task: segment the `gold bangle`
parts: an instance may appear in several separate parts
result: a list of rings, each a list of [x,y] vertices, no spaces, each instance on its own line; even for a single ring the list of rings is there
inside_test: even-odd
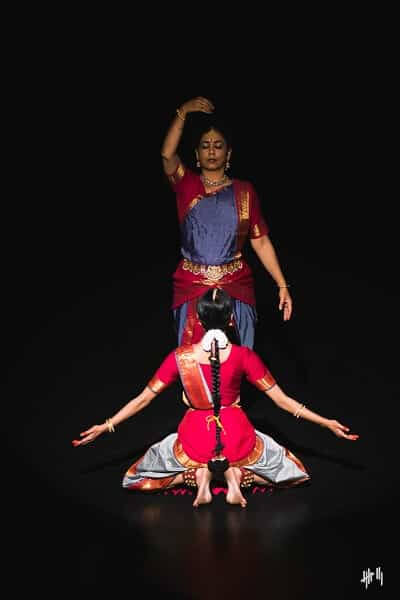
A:
[[[299,418],[301,412],[305,407],[304,403],[294,414],[295,417],[298,418]]]
[[[113,424],[110,419],[106,419],[105,422],[107,426],[109,432],[115,432],[115,429]]]
[[[286,286],[278,286],[279,290],[280,289],[290,288],[292,286],[288,285],[284,285]]]
[[[183,116],[182,115],[179,109],[179,107],[176,111],[176,113],[179,119],[183,121],[183,122],[185,121],[185,117]]]

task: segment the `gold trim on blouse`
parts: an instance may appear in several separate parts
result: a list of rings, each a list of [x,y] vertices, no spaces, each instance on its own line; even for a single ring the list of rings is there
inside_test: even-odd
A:
[[[158,377],[154,376],[153,377],[148,383],[147,386],[153,393],[157,394],[167,387],[167,386],[168,385],[161,381]]]
[[[171,183],[175,185],[177,183],[182,179],[185,174],[185,168],[182,163],[179,163],[179,164],[174,174],[168,175],[168,178]]]
[[[264,375],[264,377],[259,379],[255,382],[255,386],[262,391],[266,392],[270,389],[275,385],[276,385],[276,381],[273,376],[269,373],[268,373]]]

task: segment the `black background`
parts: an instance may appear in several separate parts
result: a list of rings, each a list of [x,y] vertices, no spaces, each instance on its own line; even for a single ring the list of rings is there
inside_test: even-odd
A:
[[[174,199],[161,169],[160,147],[177,105],[198,94],[210,98],[233,129],[232,175],[254,182],[282,267],[293,288],[294,318],[282,324],[274,285],[247,247],[247,257],[255,273],[259,317],[256,347],[286,391],[322,414],[340,419],[362,436],[357,444],[347,444],[305,422],[300,425],[262,405],[257,394],[248,389],[247,407],[254,422],[298,454],[316,472],[314,487],[283,496],[280,509],[296,516],[296,498],[316,515],[306,541],[296,538],[305,573],[308,555],[323,575],[313,577],[323,588],[331,568],[344,590],[359,591],[362,569],[385,566],[383,538],[392,520],[398,477],[392,442],[396,438],[397,368],[397,225],[388,181],[393,161],[383,136],[387,117],[381,105],[386,84],[372,47],[350,42],[324,46],[274,44],[258,54],[259,62],[243,58],[230,73],[228,57],[211,55],[195,52],[195,65],[189,68],[173,54],[159,52],[155,62],[140,61],[139,48],[124,57],[122,40],[113,47],[70,42],[63,50],[37,41],[35,53],[24,52],[20,73],[20,93],[16,96],[17,132],[11,157],[12,193],[3,208],[4,347],[7,366],[4,393],[3,437],[8,457],[5,464],[10,568],[26,576],[33,588],[68,583],[78,588],[114,585],[136,577],[152,582],[151,593],[192,598],[165,585],[165,575],[153,568],[157,560],[182,556],[164,533],[157,543],[146,538],[160,509],[171,519],[170,537],[183,528],[175,510],[197,523],[190,533],[198,548],[204,547],[211,512],[204,512],[204,525],[189,516],[190,498],[157,497],[140,501],[150,510],[139,519],[120,489],[121,474],[141,449],[174,430],[183,411],[175,390],[170,390],[132,423],[123,424],[114,438],[102,438],[91,447],[73,450],[70,442],[85,427],[105,419],[140,390],[175,343],[170,310],[173,272],[179,258],[179,234]],[[266,499],[254,499],[254,521],[245,521],[241,543],[255,560],[252,522],[262,526]],[[193,159],[189,131],[201,117],[189,116],[180,152],[187,164]],[[271,552],[270,563],[291,569],[296,560],[281,561]],[[329,557],[328,566],[318,559],[321,544]],[[13,579],[15,585],[25,583],[25,577]],[[153,571],[145,563],[152,557]]]

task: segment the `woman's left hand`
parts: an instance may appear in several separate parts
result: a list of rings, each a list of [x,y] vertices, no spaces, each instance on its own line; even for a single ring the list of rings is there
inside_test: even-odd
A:
[[[96,439],[100,435],[104,433],[107,429],[107,425],[104,424],[100,425],[96,425],[85,431],[80,433],[81,440],[72,440],[72,445],[75,447],[88,444]]]
[[[350,431],[349,427],[343,425],[335,420],[332,419],[328,421],[326,426],[338,437],[344,438],[353,441],[359,440],[359,435],[346,433]]]
[[[288,288],[279,288],[279,310],[283,310],[283,320],[287,322],[290,318],[292,313],[292,300]]]

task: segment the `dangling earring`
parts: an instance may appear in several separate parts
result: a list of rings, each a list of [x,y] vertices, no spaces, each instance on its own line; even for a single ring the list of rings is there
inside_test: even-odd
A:
[[[200,168],[201,165],[200,164],[199,158],[197,157],[196,167],[199,168]]]
[[[225,171],[228,171],[230,168],[230,158],[229,156],[225,165]]]

